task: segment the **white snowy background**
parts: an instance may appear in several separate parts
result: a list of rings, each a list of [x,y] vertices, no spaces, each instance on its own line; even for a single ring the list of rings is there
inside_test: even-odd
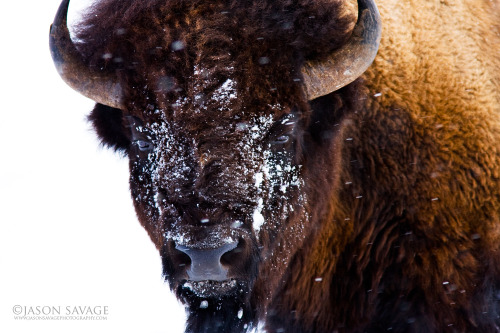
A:
[[[5,1],[0,4],[0,60],[1,72],[0,142],[1,146],[0,165],[0,332],[10,333],[39,332],[64,333],[95,332],[113,332],[170,333],[183,332],[185,316],[184,311],[162,280],[160,257],[146,233],[136,219],[129,193],[127,160],[100,147],[85,118],[94,104],[70,89],[59,77],[52,63],[48,46],[49,27],[59,5],[59,0],[26,0],[22,1]],[[15,321],[13,310],[15,305],[26,306],[108,306],[107,321]],[[69,22],[77,20],[79,10],[88,6],[89,0],[71,0]]]

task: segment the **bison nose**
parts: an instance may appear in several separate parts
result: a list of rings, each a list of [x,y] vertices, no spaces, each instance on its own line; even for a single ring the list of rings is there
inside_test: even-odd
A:
[[[189,256],[191,261],[190,266],[187,272],[189,279],[193,281],[201,281],[206,280],[223,281],[228,279],[228,272],[221,262],[221,257],[225,254],[232,251],[238,246],[238,242],[229,243],[217,248],[200,249],[181,245],[176,245],[175,248]]]

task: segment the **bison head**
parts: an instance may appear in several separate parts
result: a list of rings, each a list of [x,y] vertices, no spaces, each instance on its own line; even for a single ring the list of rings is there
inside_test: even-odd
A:
[[[132,196],[139,219],[162,256],[165,275],[172,289],[187,306],[190,314],[188,331],[236,331],[251,327],[266,311],[276,289],[287,273],[288,263],[298,254],[305,239],[314,233],[318,222],[327,211],[329,193],[325,194],[323,184],[335,183],[336,141],[339,135],[335,127],[347,106],[331,93],[355,80],[370,64],[376,53],[380,36],[378,11],[372,1],[358,1],[358,22],[354,25],[356,13],[346,1],[284,1],[280,2],[222,1],[159,1],[137,2],[104,1],[98,4],[80,27],[78,45],[72,42],[65,22],[69,0],[63,0],[51,29],[50,40],[53,59],[62,77],[70,86],[98,103],[90,117],[98,133],[106,144],[125,151],[130,160],[130,180]]]

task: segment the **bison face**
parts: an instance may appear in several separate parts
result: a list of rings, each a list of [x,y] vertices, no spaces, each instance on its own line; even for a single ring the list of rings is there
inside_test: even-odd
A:
[[[166,102],[159,103],[168,107],[154,109],[141,116],[124,116],[131,143],[129,150],[132,196],[141,221],[160,250],[163,260],[165,276],[178,295],[195,309],[204,304],[216,305],[226,298],[238,303],[236,310],[244,309],[244,316],[253,316],[248,310],[253,287],[259,271],[265,266],[277,276],[283,275],[281,262],[288,262],[290,256],[302,242],[304,225],[308,221],[307,196],[304,186],[304,168],[302,150],[306,120],[301,109],[271,100],[250,103],[235,77],[225,77],[214,83],[210,78],[210,87],[180,92]],[[198,80],[207,81],[203,71],[195,68],[191,74],[193,82],[188,86],[199,87]]]
[[[333,95],[322,97],[352,82],[370,65],[377,51],[380,35],[378,11],[372,1],[358,0],[358,25],[354,26],[356,16],[351,1],[328,0],[314,1],[159,1],[135,2],[128,7],[118,0],[105,0],[95,6],[79,29],[80,46],[72,42],[66,24],[68,0],[63,0],[52,27],[50,37],[52,56],[61,76],[69,85],[98,103],[90,117],[98,134],[106,144],[125,151],[130,158],[131,190],[138,217],[161,253],[165,275],[171,287],[187,305],[191,314],[187,331],[237,332],[252,325],[258,316],[264,316],[278,286],[282,287],[291,258],[299,253],[305,238],[314,233],[329,204],[326,194],[318,192],[318,184],[333,183],[339,170],[336,161],[341,133],[338,126],[349,106]]]

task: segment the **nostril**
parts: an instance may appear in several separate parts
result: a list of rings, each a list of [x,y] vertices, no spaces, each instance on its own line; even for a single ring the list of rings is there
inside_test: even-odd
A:
[[[233,249],[226,252],[221,256],[220,261],[222,265],[230,267],[235,265],[241,261],[242,252],[244,251],[245,245],[245,241],[242,239],[240,239],[236,247]]]
[[[174,262],[175,262],[177,266],[181,267],[186,266],[186,267],[190,265],[191,263],[191,259],[189,255],[184,252],[180,250],[175,247],[174,256]]]

